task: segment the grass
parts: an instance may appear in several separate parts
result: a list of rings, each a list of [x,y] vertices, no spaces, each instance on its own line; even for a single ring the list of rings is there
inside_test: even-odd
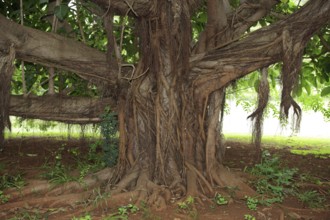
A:
[[[297,137],[273,136],[263,136],[262,141],[264,148],[271,147],[275,147],[280,148],[289,147],[292,153],[297,154],[304,155],[311,154],[323,157],[330,156],[330,138],[317,138]],[[247,143],[251,142],[251,135],[247,134],[240,134],[230,133],[225,135],[226,139],[230,141],[235,141]]]

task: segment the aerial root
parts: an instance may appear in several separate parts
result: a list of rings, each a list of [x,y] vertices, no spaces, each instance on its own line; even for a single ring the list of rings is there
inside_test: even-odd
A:
[[[112,168],[106,168],[96,173],[88,175],[80,182],[69,182],[59,186],[53,184],[46,180],[32,180],[27,182],[27,186],[20,190],[18,190],[15,188],[11,188],[3,192],[7,195],[10,195],[10,200],[14,200],[34,194],[41,194],[46,193],[45,196],[53,196],[63,194],[67,192],[77,192],[90,189],[91,188],[95,188],[96,186],[101,184],[110,178],[112,174]]]
[[[142,171],[137,181],[136,188],[136,189],[139,193],[139,196],[136,202],[136,204],[140,204],[141,202],[145,202],[149,205],[157,210],[162,210],[166,208],[167,207],[167,203],[170,199],[171,195],[170,191],[164,187],[158,185],[151,181],[150,180],[147,175],[147,172],[143,171]]]
[[[47,193],[46,196],[51,196],[60,195],[69,192],[79,192],[83,190],[87,191],[87,190],[98,187],[99,186],[106,182],[112,176],[113,172],[114,171],[110,168],[106,168],[98,172],[88,175],[80,182],[70,182],[66,183],[63,185],[56,187]]]
[[[10,212],[12,212],[18,209],[18,207],[23,208],[29,208],[33,207],[44,208],[51,208],[58,207],[69,206],[74,208],[77,204],[77,203],[87,199],[90,195],[89,191],[88,192],[80,193],[69,194],[58,196],[47,197],[35,198],[33,200],[25,201],[27,200],[14,202],[4,204],[0,206],[0,211],[6,211],[6,214],[10,214]]]

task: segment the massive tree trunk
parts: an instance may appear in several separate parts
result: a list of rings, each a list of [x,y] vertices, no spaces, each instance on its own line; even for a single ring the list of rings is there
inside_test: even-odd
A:
[[[268,13],[270,8],[278,1],[260,1],[260,4],[244,4],[234,13],[227,9],[227,1],[209,0],[208,23],[196,46],[191,49],[191,14],[198,1],[154,1],[140,0],[129,6],[129,2],[113,1],[112,6],[117,13],[131,10],[130,14],[136,18],[140,43],[140,60],[128,87],[124,79],[118,78],[114,71],[107,75],[107,65],[105,56],[91,49],[78,51],[69,46],[87,48],[81,44],[70,40],[63,44],[68,52],[63,54],[48,54],[49,46],[46,39],[50,39],[57,44],[64,39],[52,34],[40,33],[27,28],[16,27],[17,31],[10,29],[12,34],[0,36],[0,49],[10,42],[17,42],[17,58],[78,72],[85,76],[95,71],[97,78],[108,77],[108,82],[118,86],[116,102],[119,122],[120,140],[118,163],[111,179],[113,195],[127,190],[134,191],[139,195],[139,200],[146,200],[162,208],[172,195],[176,196],[191,195],[196,196],[214,194],[214,186],[238,186],[244,192],[238,196],[253,194],[253,191],[227,171],[221,164],[220,126],[219,117],[223,104],[225,88],[229,83],[253,71],[284,60],[283,78],[284,86],[281,106],[285,115],[292,106],[296,113],[301,114],[291,96],[292,88],[303,49],[312,35],[330,20],[330,2],[326,0],[313,0],[296,13],[273,25],[240,38],[253,23]],[[108,7],[108,0],[95,0],[101,6]],[[0,16],[0,27],[11,22]],[[36,39],[41,39],[43,50],[33,45],[37,44]],[[141,10],[143,2],[150,10]],[[59,51],[63,48],[59,45],[51,50]],[[83,53],[83,59],[79,57],[79,53]],[[94,54],[99,60],[95,62]]]

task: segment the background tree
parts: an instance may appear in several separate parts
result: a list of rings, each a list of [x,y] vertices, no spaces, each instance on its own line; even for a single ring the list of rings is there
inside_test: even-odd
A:
[[[280,108],[281,118],[287,118],[291,108],[298,120],[301,116],[301,108],[292,97],[303,88],[307,90],[311,83],[304,78],[316,81],[311,76],[317,75],[317,81],[328,85],[328,37],[329,30],[326,26],[330,18],[330,2],[326,0],[314,0],[301,7],[293,5],[291,1],[263,0],[230,1],[226,0],[190,1],[120,0],[64,1],[53,8],[53,13],[47,14],[51,3],[30,1],[30,6],[38,5],[41,9],[30,16],[38,19],[30,24],[26,18],[25,28],[4,17],[15,18],[16,3],[6,3],[0,16],[0,28],[8,30],[0,35],[0,50],[2,54],[9,54],[9,48],[14,49],[16,58],[24,61],[58,69],[66,72],[56,75],[57,91],[67,96],[53,96],[49,103],[49,97],[27,98],[11,97],[9,114],[35,118],[50,119],[71,122],[82,122],[98,121],[105,104],[109,104],[118,114],[120,139],[117,166],[98,174],[100,182],[110,180],[108,189],[118,198],[135,196],[160,208],[164,207],[173,194],[179,197],[187,195],[202,197],[214,194],[214,186],[237,186],[241,191],[236,192],[237,197],[255,193],[222,166],[224,148],[221,143],[221,128],[226,88],[237,80],[254,71],[261,69],[262,74],[257,84],[260,95],[257,108],[250,116],[255,122],[255,141],[260,146],[262,118],[269,92],[268,77],[273,81],[277,77],[282,85]],[[312,36],[318,32],[319,38],[316,42],[322,52],[311,58],[327,71],[320,71],[321,77],[312,71],[308,77],[300,74],[304,52]],[[50,32],[50,23],[44,23],[42,28],[38,26],[44,18],[55,14],[63,24],[64,37]],[[277,63],[282,72],[267,71],[269,66]],[[93,102],[91,98],[74,97],[72,95],[99,98]],[[9,100],[7,87],[2,96]],[[89,178],[88,185],[100,184]],[[1,121],[9,115],[3,110]],[[328,94],[328,87],[321,91],[323,95]],[[27,71],[26,78],[34,74]],[[39,75],[47,74],[43,69]],[[7,104],[1,109],[8,110]],[[1,81],[2,86],[9,82]],[[128,190],[131,194],[122,193]],[[89,195],[85,192],[82,197]]]

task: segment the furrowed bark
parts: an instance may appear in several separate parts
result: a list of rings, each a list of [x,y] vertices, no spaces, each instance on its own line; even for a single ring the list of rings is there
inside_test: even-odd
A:
[[[108,98],[100,99],[96,99],[80,97],[70,97],[51,95],[53,96],[33,97],[11,96],[9,114],[13,116],[17,116],[25,118],[35,119],[50,120],[59,121],[67,123],[74,123],[78,124],[95,123],[102,121],[100,117],[104,112],[104,108],[111,106],[111,110],[116,111],[116,106],[114,101]]]
[[[284,53],[282,46],[283,36],[283,29],[287,30],[294,37],[292,44],[295,45],[304,42],[317,32],[320,28],[328,23],[330,19],[330,1],[324,0],[315,0],[308,3],[301,9],[286,19],[268,27],[259,30],[252,33],[246,37],[240,40],[218,49],[191,57],[190,62],[191,69],[190,76],[190,80],[194,81],[195,91],[195,95],[200,97],[200,104],[212,92],[221,88],[234,80],[242,77],[256,70],[274,63],[282,61],[282,57]]]
[[[16,58],[22,60],[43,65],[49,67],[53,67],[65,70],[79,74],[82,78],[89,79],[95,79],[105,81],[111,81],[112,76],[116,78],[117,74],[109,72],[107,68],[107,62],[105,54],[82,43],[53,33],[48,33],[31,28],[22,26],[14,22],[9,20],[0,14],[0,30],[7,30],[0,33],[0,51],[4,51],[10,44],[13,44],[16,51]]]

